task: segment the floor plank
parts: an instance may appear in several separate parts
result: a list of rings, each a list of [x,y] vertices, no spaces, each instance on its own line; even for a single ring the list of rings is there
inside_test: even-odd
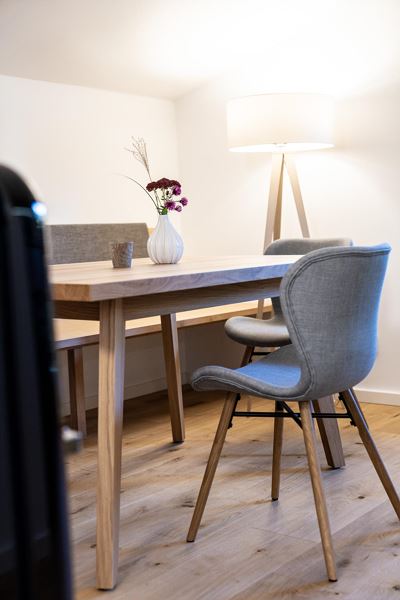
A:
[[[271,471],[273,423],[271,419],[236,419],[230,430],[196,542],[186,545],[185,537],[222,405],[222,395],[185,392],[187,440],[183,445],[171,445],[167,396],[156,395],[125,402],[121,500],[120,571],[118,587],[106,596],[113,600],[156,600],[173,596],[175,600],[240,600],[337,597],[355,600],[400,598],[400,526],[354,428],[346,421],[339,421],[347,466],[340,470],[322,469],[338,566],[338,583],[327,583],[301,431],[293,422],[285,421],[280,500],[274,503],[269,499]],[[104,593],[95,589],[96,416],[94,411],[88,418],[88,434],[83,452],[69,458],[67,468],[70,492],[70,514],[77,600],[104,599]],[[397,406],[363,405],[376,442],[396,486],[400,487],[400,411]],[[254,411],[270,404],[254,398]],[[320,462],[325,465],[323,451],[320,443]]]

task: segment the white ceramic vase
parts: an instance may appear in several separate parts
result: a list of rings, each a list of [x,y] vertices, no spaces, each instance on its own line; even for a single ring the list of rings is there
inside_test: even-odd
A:
[[[156,227],[150,236],[147,243],[147,248],[148,254],[152,261],[157,264],[176,264],[182,257],[184,248],[182,239],[169,220],[168,215],[159,215],[158,222]]]

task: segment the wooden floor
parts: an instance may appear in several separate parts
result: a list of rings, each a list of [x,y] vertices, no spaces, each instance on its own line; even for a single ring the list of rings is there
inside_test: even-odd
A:
[[[353,600],[400,599],[400,526],[354,428],[346,421],[340,422],[347,463],[346,469],[334,471],[322,468],[338,565],[338,583],[327,583],[301,431],[291,422],[285,421],[280,501],[270,503],[272,424],[270,419],[236,419],[230,431],[197,540],[193,545],[184,542],[221,406],[222,396],[187,392],[186,397],[187,441],[181,445],[171,445],[166,397],[160,396],[127,402],[124,427],[119,585],[113,592],[100,592],[95,589],[95,517],[96,449],[95,418],[89,419],[89,435],[82,453],[67,460],[71,495],[70,506],[77,599],[142,600],[241,600],[346,598]],[[400,408],[377,405],[363,405],[371,430],[396,486],[400,488]],[[270,403],[256,400],[254,407],[260,409]]]

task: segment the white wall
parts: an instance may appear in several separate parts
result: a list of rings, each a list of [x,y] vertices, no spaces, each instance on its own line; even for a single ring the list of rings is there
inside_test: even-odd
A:
[[[147,184],[147,175],[144,169],[123,147],[129,146],[131,136],[142,137],[146,140],[154,178],[165,176],[177,177],[178,171],[174,104],[170,101],[67,85],[0,76],[0,160],[17,168],[35,180],[48,207],[49,223],[76,223],[145,221],[153,227],[156,222],[156,214],[151,203],[142,190],[123,177],[124,173]]]
[[[397,349],[400,338],[400,238],[399,234],[400,224],[400,76],[398,67],[383,81],[379,76],[367,84],[340,88],[340,81],[335,80],[337,99],[336,147],[331,150],[295,155],[312,236],[316,237],[349,236],[358,244],[373,244],[387,240],[393,248],[382,301],[378,359],[373,371],[361,386],[363,399],[400,404],[400,374]],[[287,60],[251,80],[246,70],[232,72],[204,86],[179,100],[177,110],[180,171],[188,195],[193,203],[183,216],[183,229],[188,252],[212,254],[259,253],[263,243],[270,169],[270,156],[266,154],[244,154],[230,153],[227,148],[225,107],[227,99],[253,93],[277,91],[334,91],[326,87],[312,88],[312,76],[304,71],[304,64]],[[286,186],[284,198],[283,236],[298,236],[300,232],[295,216],[293,201]],[[204,361],[191,354],[190,369]],[[297,88],[290,88],[294,80],[299,84]],[[350,73],[343,73],[348,84]],[[301,88],[300,79],[303,74],[305,82]],[[343,303],[347,294],[343,289]]]
[[[123,148],[129,144],[131,135],[146,139],[154,179],[164,176],[178,178],[175,108],[171,101],[116,93],[74,86],[0,76],[0,161],[12,166],[33,180],[48,208],[49,223],[87,223],[144,221],[150,226],[156,225],[157,215],[145,193],[121,175],[126,174],[147,183],[145,169]],[[158,335],[131,341],[127,344],[127,392],[128,396],[148,392],[165,387],[161,341]],[[97,349],[93,347],[85,350],[85,372],[86,390],[90,406],[95,402],[97,391]],[[60,353],[62,402],[67,403],[66,366],[64,353]],[[181,217],[173,215],[174,223],[179,229]]]
[[[337,145],[333,150],[297,155],[297,163],[312,236],[347,235],[364,244],[389,241],[393,249],[382,302],[379,355],[374,370],[362,385],[364,399],[400,403],[400,373],[397,363],[396,349],[400,334],[399,300],[400,244],[399,236],[400,212],[399,192],[400,84],[399,69],[374,69],[375,77],[366,82],[344,73],[345,86],[325,73],[323,86],[313,87],[313,77],[301,70],[301,64],[310,63],[311,54],[292,64],[289,51],[287,63],[272,63],[262,76],[255,78],[244,68],[213,81],[174,103],[170,101],[114,93],[72,86],[0,76],[0,160],[18,168],[35,180],[48,206],[50,223],[140,221],[155,225],[156,216],[139,189],[119,175],[125,173],[144,181],[145,173],[124,149],[131,135],[143,136],[148,143],[154,176],[180,177],[191,203],[181,216],[187,254],[258,253],[262,247],[270,166],[269,155],[230,154],[226,142],[225,107],[227,98],[264,91],[290,91],[289,82],[298,82],[295,91],[325,91],[338,93]],[[165,387],[161,342],[159,336],[129,341],[127,349],[126,396],[132,396]],[[182,332],[183,380],[196,366],[210,362],[236,365],[240,348],[224,338],[221,325]],[[94,404],[97,390],[97,348],[89,348],[85,354],[85,376],[89,405]],[[299,235],[290,195],[284,194],[284,235]],[[65,361],[61,360],[61,369],[64,402],[66,398]],[[176,132],[179,144],[179,170],[178,165]],[[359,73],[352,62],[352,72]],[[180,227],[178,214],[174,223]]]

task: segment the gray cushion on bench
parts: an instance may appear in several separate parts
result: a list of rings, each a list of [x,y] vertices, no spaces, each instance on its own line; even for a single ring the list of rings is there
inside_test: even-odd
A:
[[[123,223],[121,224],[82,224],[48,225],[46,229],[46,242],[48,262],[54,264],[76,263],[107,260],[111,260],[110,242],[117,242],[134,241],[134,258],[148,257],[147,250],[148,231],[146,223]]]

